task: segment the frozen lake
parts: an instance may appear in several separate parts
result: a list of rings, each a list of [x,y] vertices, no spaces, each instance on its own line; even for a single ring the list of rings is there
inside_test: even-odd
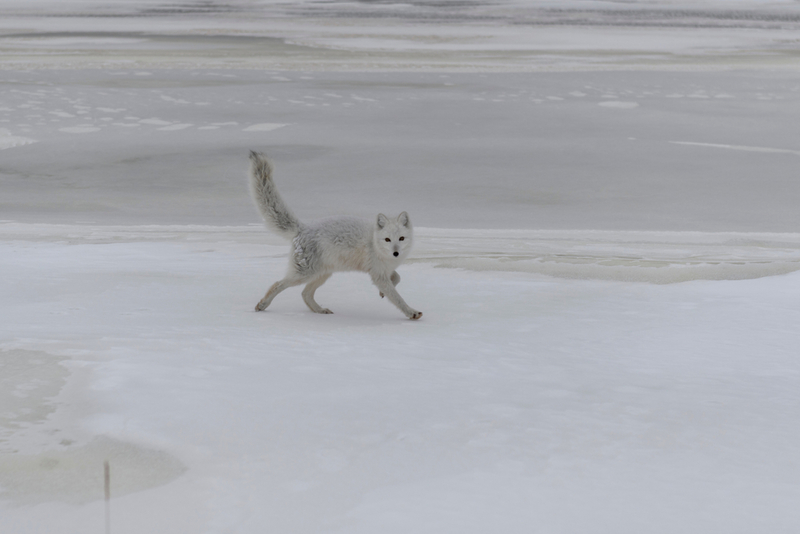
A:
[[[103,532],[103,463],[112,469],[112,533],[425,532],[791,533],[799,530],[800,363],[797,358],[800,284],[800,147],[796,133],[800,112],[799,7],[791,2],[290,2],[34,2],[0,3],[0,278],[0,514],[0,532],[29,533]],[[288,244],[266,231],[250,201],[245,177],[251,148],[271,155],[280,192],[302,221],[338,214],[410,213],[417,239],[398,291],[424,318],[409,322],[360,274],[338,274],[317,292],[334,316],[309,313],[296,289],[281,294],[265,314],[252,307],[284,270]]]
[[[416,225],[455,228],[603,229],[796,232],[800,182],[795,178],[800,152],[793,140],[800,108],[800,75],[796,72],[736,72],[420,73],[352,73],[219,70],[80,70],[5,72],[4,104],[0,111],[0,144],[21,145],[2,152],[3,218],[22,221],[91,222],[110,224],[245,224],[259,221],[243,185],[249,149],[264,150],[275,159],[277,180],[289,202],[305,219],[350,212],[372,217],[375,210],[416,213]]]

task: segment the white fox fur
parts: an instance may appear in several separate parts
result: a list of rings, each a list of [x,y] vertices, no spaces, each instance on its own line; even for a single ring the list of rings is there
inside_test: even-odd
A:
[[[287,277],[272,285],[256,307],[256,311],[264,311],[278,294],[289,287],[306,284],[302,294],[303,300],[313,312],[327,314],[332,313],[329,309],[321,307],[314,299],[314,292],[336,271],[363,271],[368,273],[379,290],[381,297],[385,296],[410,319],[419,319],[423,314],[408,306],[395,289],[401,279],[396,270],[410,252],[413,240],[413,230],[407,213],[403,212],[394,219],[379,213],[374,223],[353,217],[333,217],[306,224],[302,223],[292,214],[276,190],[272,177],[272,167],[264,155],[251,151],[251,188],[254,200],[268,225],[277,233],[292,240]]]

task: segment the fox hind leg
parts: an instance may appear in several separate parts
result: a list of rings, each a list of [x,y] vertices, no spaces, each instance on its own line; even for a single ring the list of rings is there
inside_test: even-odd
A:
[[[331,274],[329,272],[328,274],[324,274],[310,281],[302,291],[302,297],[307,306],[315,313],[328,314],[334,313],[329,309],[323,308],[315,301],[314,296],[316,290],[330,278]]]
[[[255,311],[263,311],[268,307],[276,296],[287,288],[302,284],[303,282],[307,281],[307,278],[294,274],[292,274],[277,282],[272,285],[264,296],[255,307]]]

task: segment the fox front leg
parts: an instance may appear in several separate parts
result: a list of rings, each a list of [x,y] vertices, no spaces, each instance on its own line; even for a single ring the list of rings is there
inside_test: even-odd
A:
[[[424,314],[409,307],[396,290],[389,277],[379,276],[381,277],[373,277],[373,281],[380,291],[382,293],[410,319],[417,320]]]
[[[392,283],[395,287],[399,284],[400,280],[400,275],[395,271],[394,270],[390,278],[390,279]],[[383,297],[385,296],[383,292],[379,292],[381,298],[385,298]]]

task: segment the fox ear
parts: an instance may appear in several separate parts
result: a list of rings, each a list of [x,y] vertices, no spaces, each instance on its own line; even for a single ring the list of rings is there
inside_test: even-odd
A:
[[[377,219],[377,226],[379,229],[383,229],[386,225],[388,223],[388,219],[385,215],[381,213],[382,214],[378,214]]]
[[[405,227],[409,227],[410,223],[410,220],[408,214],[404,211],[399,215],[397,219],[400,224]]]

